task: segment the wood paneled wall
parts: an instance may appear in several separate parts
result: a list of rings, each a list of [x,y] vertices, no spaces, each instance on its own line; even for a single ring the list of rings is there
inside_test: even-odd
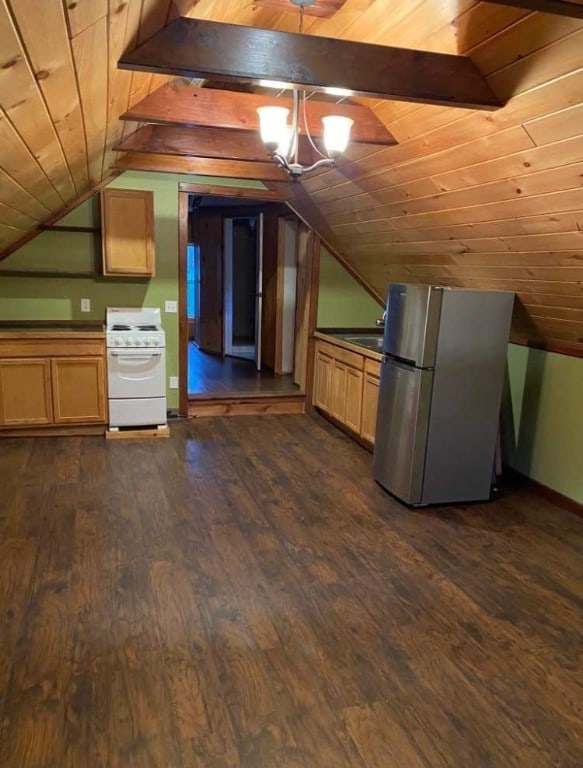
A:
[[[583,138],[583,21],[473,0],[348,0],[329,18],[305,17],[304,30],[313,34],[471,56],[506,106],[493,113],[383,101],[371,105],[399,142],[398,146],[354,152],[333,170],[303,181],[311,212],[332,244],[377,296],[383,298],[388,281],[403,280],[514,290],[519,296],[513,331],[513,339],[583,353]],[[297,31],[298,15],[234,0],[82,0],[70,4],[57,0],[0,0],[0,253],[108,174],[114,161],[113,143],[136,126],[119,122],[118,116],[165,81],[163,77],[117,70],[116,63],[122,51],[149,37],[179,11],[195,17]]]
[[[379,102],[373,108],[400,143],[306,180],[303,184],[317,210],[317,219],[329,228],[328,236],[375,292],[383,296],[390,281],[419,282],[514,291],[518,294],[512,336],[515,341],[583,354],[583,54],[583,23],[578,20],[477,3],[456,19],[459,51],[471,56],[507,106],[494,113],[486,114],[457,109]],[[435,28],[431,38],[443,40],[446,33]]]
[[[112,146],[125,133],[131,133],[137,126],[120,123],[118,116],[164,82],[168,78],[118,70],[117,61],[123,51],[162,28],[174,11],[172,0],[80,0],[66,4],[60,0],[0,0],[0,253],[53,213],[63,208],[109,174],[113,159]]]

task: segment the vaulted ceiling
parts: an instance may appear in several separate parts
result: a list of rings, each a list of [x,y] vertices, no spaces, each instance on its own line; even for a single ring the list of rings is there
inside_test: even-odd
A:
[[[395,146],[356,148],[335,169],[308,177],[292,190],[294,203],[381,300],[390,281],[426,282],[517,291],[519,299],[513,328],[513,339],[583,354],[583,20],[531,11],[507,5],[469,0],[346,0],[329,18],[305,16],[304,31],[308,34],[470,56],[505,107],[492,112],[391,101],[364,101],[399,142]],[[261,0],[93,0],[0,0],[0,253],[108,176],[117,159],[113,147],[136,131],[136,124],[118,117],[165,83],[169,77],[117,69],[118,59],[178,15],[290,31],[298,30],[298,14]]]

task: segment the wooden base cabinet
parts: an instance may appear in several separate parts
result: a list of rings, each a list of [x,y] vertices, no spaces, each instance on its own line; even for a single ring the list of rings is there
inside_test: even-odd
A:
[[[346,370],[346,394],[344,418],[344,423],[356,433],[360,433],[361,429],[362,404],[363,390],[363,373],[362,369],[357,369],[347,365]]]
[[[0,435],[26,434],[76,434],[80,432],[96,434],[107,421],[107,400],[105,366],[105,339],[102,333],[28,332],[0,333]]]
[[[365,364],[362,401],[362,414],[360,436],[364,439],[373,444],[375,440],[376,421],[380,378],[380,363],[374,360],[366,359]]]
[[[381,364],[377,358],[374,359],[365,354],[359,354],[317,338],[315,346],[315,362],[314,405],[334,418],[340,425],[344,425],[350,432],[370,444],[374,444]]]
[[[346,366],[339,360],[333,358],[331,370],[331,391],[329,407],[330,414],[340,421],[344,422],[346,402]]]
[[[34,359],[0,359],[0,426],[7,427],[22,427],[39,426],[51,424],[53,420],[51,392],[51,377],[50,360],[45,358]]]
[[[102,358],[88,357],[69,357],[51,360],[51,374],[54,422],[58,424],[104,422],[106,418],[106,400],[104,384],[105,380],[104,362]]]
[[[331,354],[329,354],[329,346],[317,341],[315,353],[315,375],[314,398],[314,405],[325,411],[329,411],[330,407],[331,395],[332,360]]]
[[[363,375],[364,357],[324,342],[317,341],[315,355],[315,393],[314,404],[343,424],[358,434],[361,427]]]

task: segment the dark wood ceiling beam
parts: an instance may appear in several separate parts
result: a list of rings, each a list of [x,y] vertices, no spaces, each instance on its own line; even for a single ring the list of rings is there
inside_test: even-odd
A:
[[[275,81],[296,88],[320,91],[335,87],[346,89],[354,96],[381,98],[480,109],[494,109],[501,106],[476,66],[467,57],[369,44],[181,17],[175,20],[134,50],[125,54],[118,63],[119,68],[195,78],[218,78],[226,82],[249,82],[258,84],[266,80]]]
[[[179,184],[179,192],[185,192],[190,194],[203,195],[212,195],[221,197],[236,198],[243,198],[258,201],[262,200],[267,201],[273,201],[286,202],[288,198],[288,191],[289,183],[273,182],[265,182],[266,189],[259,189],[250,187],[232,186],[227,186],[223,184],[214,184],[210,181],[205,184],[181,182]]]
[[[254,162],[265,162],[271,159],[258,133],[246,132],[220,128],[204,127],[193,128],[170,125],[152,125],[142,127],[112,148],[116,151],[135,152],[207,158],[218,158]],[[305,165],[313,163],[317,158],[306,137],[300,137],[300,162]]]
[[[487,0],[490,2],[534,11],[538,11],[550,14],[566,16],[576,18],[583,19],[583,5],[571,2],[566,2],[562,0]]]
[[[271,160],[264,162],[256,162],[222,159],[160,155],[137,152],[133,152],[118,157],[113,167],[119,171],[127,170],[184,174],[192,174],[204,176],[271,181],[290,182],[290,177]]]
[[[259,127],[257,107],[277,104],[291,108],[291,98],[280,97],[207,88],[198,88],[171,82],[160,87],[121,116],[123,120],[194,127],[198,126],[258,132]],[[392,145],[398,143],[369,108],[361,105],[333,104],[309,99],[306,103],[306,114],[309,130],[312,136],[321,137],[323,128],[321,120],[325,115],[336,114],[351,117],[354,121],[351,133],[351,142],[358,142],[381,145]]]

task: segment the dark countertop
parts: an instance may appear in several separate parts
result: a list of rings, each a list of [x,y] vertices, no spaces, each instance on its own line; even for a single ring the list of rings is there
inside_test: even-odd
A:
[[[376,329],[372,330],[364,329],[358,329],[354,332],[346,332],[345,329],[318,329],[315,333],[315,337],[330,343],[335,343],[350,350],[354,351],[379,361],[382,360],[382,342],[383,340],[382,329]]]
[[[383,328],[374,326],[375,327],[336,327],[332,328],[326,327],[320,327],[315,330],[320,333],[333,336],[345,334],[356,335],[364,334],[367,335],[383,335]]]
[[[50,320],[42,321],[34,320],[36,321],[0,321],[0,331],[1,335],[13,333],[25,333],[29,334],[40,333],[98,333],[103,334],[105,330],[105,324],[101,321],[54,321]]]

